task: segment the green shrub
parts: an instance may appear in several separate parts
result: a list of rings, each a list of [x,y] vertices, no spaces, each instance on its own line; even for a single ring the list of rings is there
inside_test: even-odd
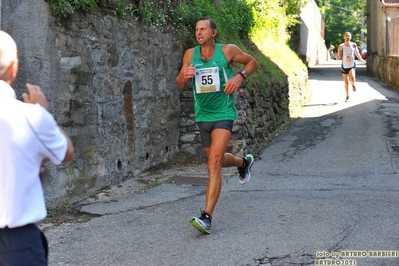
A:
[[[104,0],[45,0],[49,5],[51,9],[52,9],[56,16],[65,17],[74,13],[75,10],[79,10],[85,12],[97,7],[97,6],[102,4],[106,1]]]

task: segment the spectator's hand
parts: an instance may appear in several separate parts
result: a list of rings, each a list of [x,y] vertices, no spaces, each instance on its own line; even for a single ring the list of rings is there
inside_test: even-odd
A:
[[[235,76],[228,80],[224,86],[224,90],[225,94],[232,94],[236,92],[239,88],[241,85],[243,81],[243,79],[241,75],[235,75]]]
[[[47,100],[45,96],[42,92],[39,86],[27,83],[26,86],[29,92],[29,95],[28,93],[24,93],[23,92],[22,97],[25,103],[37,104],[35,103],[37,103],[46,109],[48,109],[48,104]]]

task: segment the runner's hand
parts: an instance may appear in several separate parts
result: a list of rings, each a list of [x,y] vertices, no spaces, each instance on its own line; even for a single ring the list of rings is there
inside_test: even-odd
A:
[[[183,76],[182,74],[183,77],[186,81],[189,80],[189,79],[194,77],[196,72],[196,69],[191,63],[190,66],[189,66],[182,71],[183,73],[182,72]]]
[[[238,90],[242,83],[243,79],[241,75],[235,75],[235,76],[228,80],[224,86],[224,93],[229,95],[234,93]]]

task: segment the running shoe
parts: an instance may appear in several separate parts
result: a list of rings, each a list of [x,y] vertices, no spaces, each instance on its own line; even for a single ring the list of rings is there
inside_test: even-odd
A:
[[[210,234],[211,232],[211,225],[212,217],[204,211],[201,211],[201,216],[199,217],[193,217],[190,221],[191,226],[203,233]]]
[[[356,87],[354,86],[352,86],[353,91],[356,92]]]
[[[254,162],[254,158],[253,155],[249,154],[243,159],[245,160],[245,164],[243,167],[239,167],[238,169],[239,173],[239,181],[242,185],[246,183],[250,180],[251,176],[250,170]]]

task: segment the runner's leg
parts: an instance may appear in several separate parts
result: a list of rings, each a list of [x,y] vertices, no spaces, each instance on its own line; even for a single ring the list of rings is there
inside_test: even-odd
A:
[[[209,177],[206,194],[206,199],[205,212],[212,216],[221,191],[222,181],[221,170],[222,166],[225,162],[224,155],[228,145],[231,136],[231,132],[226,129],[219,129],[214,130],[211,134],[212,142],[210,147],[205,149],[208,156],[208,175]]]
[[[348,78],[349,80],[348,74],[342,74],[344,82],[344,86],[347,99],[349,96],[349,83]]]

